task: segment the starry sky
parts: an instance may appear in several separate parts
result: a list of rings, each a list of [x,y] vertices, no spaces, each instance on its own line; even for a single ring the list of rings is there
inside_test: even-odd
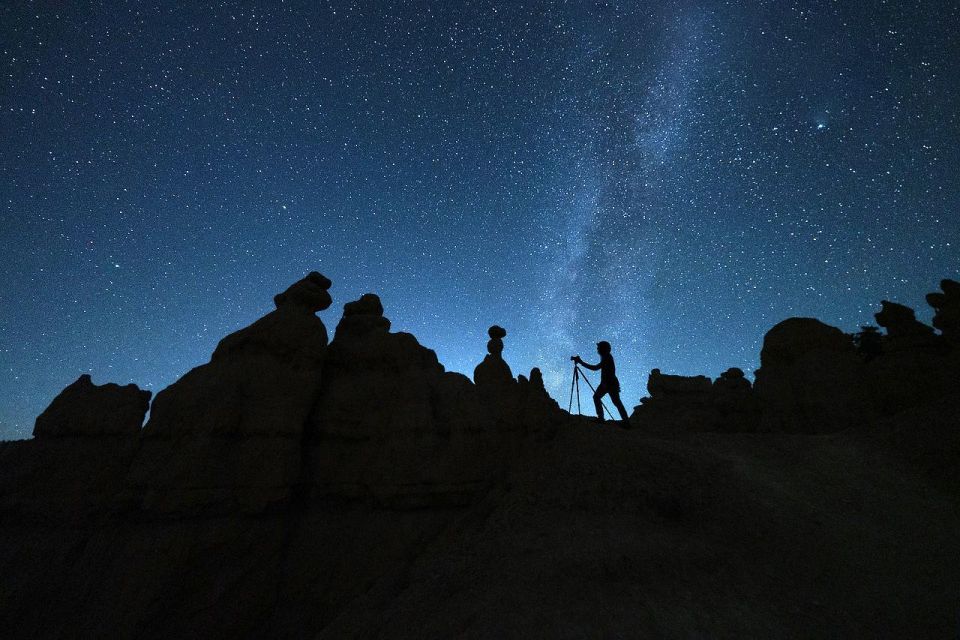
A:
[[[540,365],[550,391],[566,408],[573,353],[594,361],[597,340],[612,342],[627,408],[638,404],[649,370],[715,376],[730,366],[755,370],[764,332],[787,316],[814,316],[850,332],[870,322],[881,298],[909,304],[929,321],[923,295],[960,270],[960,8],[951,2],[623,1],[277,1],[267,2],[11,2],[0,5],[0,306],[0,439],[29,437],[35,417],[63,387],[87,371],[95,382],[135,383],[156,392],[208,358],[219,339],[272,309],[272,296],[313,269],[333,279],[334,306],[319,315],[332,333],[344,303],[368,291],[379,294],[395,330],[411,331],[451,369],[469,374],[484,355],[489,324],[507,327],[504,355],[517,374]]]

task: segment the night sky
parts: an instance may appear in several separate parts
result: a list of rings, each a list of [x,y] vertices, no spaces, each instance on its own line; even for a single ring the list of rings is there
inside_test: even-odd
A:
[[[0,270],[0,439],[29,437],[35,417],[63,387],[87,371],[95,382],[135,383],[156,392],[208,358],[219,339],[273,309],[272,296],[313,269],[333,279],[334,307],[320,314],[332,335],[344,303],[371,291],[379,294],[395,330],[411,331],[451,369],[469,374],[485,354],[486,328],[494,322],[508,328],[504,354],[516,374],[540,365],[550,389],[566,408],[572,353],[596,361],[595,341],[611,341],[628,409],[644,394],[648,370],[716,376],[730,365],[755,370],[764,331],[788,316],[814,316],[850,332],[872,321],[881,298],[906,303],[930,320],[923,296],[960,269],[960,8],[950,2],[338,2],[278,1],[259,3],[164,3],[6,2],[0,9]]]

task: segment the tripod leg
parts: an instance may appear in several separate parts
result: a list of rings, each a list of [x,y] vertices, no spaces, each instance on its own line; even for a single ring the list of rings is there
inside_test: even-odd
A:
[[[616,420],[611,412],[601,398],[600,402],[606,414],[610,416],[611,420]],[[584,379],[593,393],[597,392],[593,385],[588,378],[584,375]],[[578,391],[578,408],[579,406],[579,389]]]
[[[582,415],[580,400],[580,388],[579,381],[580,377],[579,372],[579,368],[577,368],[576,373],[576,390],[578,410],[578,414]]]
[[[571,385],[570,396],[568,404],[568,413],[571,413],[572,405],[574,388],[577,376],[577,369],[575,364],[574,372],[571,380]]]
[[[614,421],[618,418],[615,418],[611,410],[607,407],[605,403],[602,402],[602,405],[608,416],[609,416],[610,420]]]

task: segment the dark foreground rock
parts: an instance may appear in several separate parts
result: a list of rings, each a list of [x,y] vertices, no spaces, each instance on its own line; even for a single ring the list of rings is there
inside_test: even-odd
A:
[[[948,333],[955,303],[951,284],[934,300],[941,334],[918,327],[913,313],[887,304],[877,319],[889,331],[867,355],[845,333],[811,319],[789,319],[768,333],[755,389],[740,369],[729,369],[716,379],[650,374],[650,398],[636,410],[630,429],[602,427],[562,411],[546,393],[539,369],[514,379],[502,354],[505,329],[491,326],[487,354],[473,381],[448,371],[410,334],[392,333],[379,297],[371,293],[345,305],[332,342],[316,312],[330,306],[330,281],[314,272],[275,298],[276,310],[221,341],[213,357],[156,396],[147,426],[139,430],[149,397],[134,387],[96,386],[83,377],[65,390],[38,419],[34,440],[0,443],[0,627],[5,638],[219,638],[844,637],[950,638],[956,629],[956,593],[960,592],[960,423],[956,350]],[[895,385],[898,370],[915,379]]]
[[[960,587],[957,457],[960,453],[960,423],[943,407],[929,407],[864,431],[828,436],[693,433],[665,436],[602,428],[573,418],[481,496],[456,506],[384,505],[368,501],[307,500],[278,513],[146,521],[122,512],[81,521],[51,513],[43,523],[14,518],[5,504],[0,565],[3,571],[1,621],[7,637],[276,638],[571,637],[950,637],[955,625],[955,594]],[[0,469],[30,454],[22,447],[30,442],[0,445]]]

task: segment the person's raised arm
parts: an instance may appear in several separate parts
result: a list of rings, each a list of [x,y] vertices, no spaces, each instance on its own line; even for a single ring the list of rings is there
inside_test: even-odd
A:
[[[590,370],[596,371],[601,369],[601,363],[595,364],[597,365],[590,364],[582,360],[579,356],[575,356],[574,360],[579,364]]]

